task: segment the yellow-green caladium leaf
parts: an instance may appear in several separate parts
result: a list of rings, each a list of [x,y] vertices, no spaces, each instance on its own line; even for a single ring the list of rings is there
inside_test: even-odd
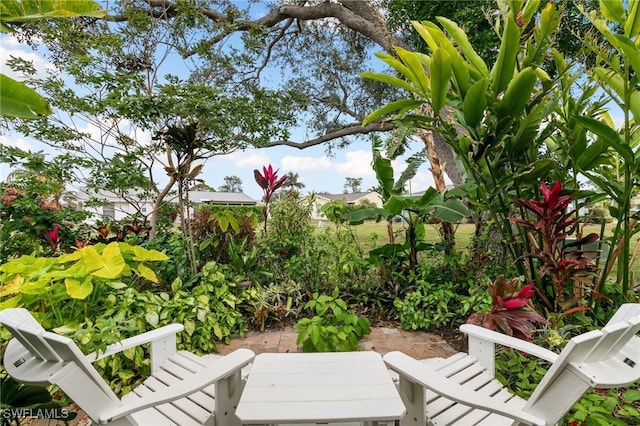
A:
[[[21,296],[17,294],[17,296],[12,297],[1,302],[0,305],[0,310],[1,310],[18,307],[19,304],[21,300]]]
[[[3,283],[0,287],[0,297],[4,297],[8,295],[17,294],[21,292],[22,286],[24,282],[24,278],[19,274],[15,274],[7,283]]]
[[[65,279],[65,285],[67,293],[70,297],[81,300],[85,298],[90,295],[93,289],[93,284],[89,275],[82,283],[80,281],[70,278]]]
[[[156,250],[150,250],[143,247],[137,246],[133,246],[133,251],[134,255],[133,260],[138,262],[153,261],[162,261],[167,260],[170,258],[165,254]]]
[[[112,242],[106,246],[102,254],[104,265],[102,268],[92,272],[92,275],[100,278],[111,279],[115,279],[122,273],[125,268],[125,261],[116,242]]]
[[[143,264],[139,264],[137,270],[139,274],[139,275],[152,282],[157,283],[159,282],[157,277],[153,270],[152,270]]]
[[[78,251],[82,254],[82,260],[85,266],[87,273],[95,271],[104,267],[105,263],[104,259],[98,252],[94,246],[87,246]]]
[[[148,311],[145,315],[145,316],[146,321],[152,326],[157,327],[159,323],[159,318],[160,320],[158,313],[154,311]]]
[[[34,119],[51,113],[51,109],[45,99],[34,90],[28,87],[23,83],[17,81],[3,74],[0,74],[0,115],[7,117]]]

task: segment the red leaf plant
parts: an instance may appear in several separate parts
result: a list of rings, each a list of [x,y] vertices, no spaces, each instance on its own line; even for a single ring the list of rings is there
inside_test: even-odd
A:
[[[56,251],[60,242],[60,237],[59,233],[60,227],[56,223],[51,230],[43,230],[43,237],[49,244],[53,252]]]
[[[548,308],[555,312],[561,312],[571,306],[583,303],[585,287],[590,284],[592,278],[596,271],[595,260],[587,255],[590,251],[581,249],[582,245],[589,244],[599,240],[598,233],[592,233],[568,245],[565,240],[576,232],[579,218],[575,211],[568,208],[573,198],[572,194],[562,195],[562,185],[560,181],[556,181],[549,189],[543,182],[540,186],[543,196],[542,201],[519,198],[514,201],[535,215],[534,220],[528,220],[523,218],[511,217],[511,221],[529,230],[527,237],[531,245],[531,252],[525,254],[521,257],[539,259],[540,263],[540,278],[549,277],[553,288],[552,302],[549,301],[544,293],[540,292]]]
[[[279,170],[274,170],[270,164],[263,167],[263,174],[261,174],[259,170],[255,169],[254,174],[255,179],[259,186],[263,189],[264,195],[264,201],[265,205],[263,210],[264,222],[264,230],[266,234],[268,214],[268,204],[276,190],[280,188],[285,182],[287,178],[287,175],[278,178],[277,174]]]
[[[520,281],[518,277],[507,281],[501,274],[493,283],[489,282],[488,289],[493,305],[490,313],[475,313],[469,316],[467,323],[479,325],[492,330],[498,328],[502,333],[529,341],[533,340],[531,332],[536,329],[534,323],[548,324],[548,321],[533,310],[524,310],[527,306],[531,307],[530,300],[536,292],[532,284],[526,285],[518,290]]]

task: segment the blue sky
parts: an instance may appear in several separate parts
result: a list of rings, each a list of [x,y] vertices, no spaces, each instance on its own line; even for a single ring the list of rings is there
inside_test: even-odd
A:
[[[342,193],[346,177],[362,178],[362,191],[377,184],[371,165],[371,143],[361,140],[342,150],[335,150],[329,158],[323,145],[302,150],[285,146],[261,149],[251,149],[222,156],[214,157],[206,161],[200,178],[204,179],[207,184],[216,188],[223,184],[225,176],[238,176],[242,180],[244,193],[256,199],[261,199],[262,191],[254,181],[253,170],[269,164],[280,170],[280,174],[294,172],[299,174],[299,181],[305,185],[303,193],[312,191],[319,192]],[[18,56],[31,61],[44,78],[44,69],[53,69],[52,65],[39,53],[20,43],[10,35],[2,34],[0,38],[0,72],[20,80],[20,76],[12,73],[4,63],[11,56]],[[0,134],[0,143],[35,152],[44,151],[50,155],[49,160],[55,156],[55,151],[36,140],[11,133]],[[411,183],[411,190],[416,191],[423,190],[433,183],[428,167],[425,163]],[[292,140],[305,141],[305,128],[293,129]],[[96,135],[100,131],[91,125],[80,123],[80,130]],[[0,167],[0,179],[4,179],[11,170],[3,163]],[[404,160],[394,161],[397,176],[404,168]],[[135,136],[140,140],[149,140],[150,135],[138,131]],[[418,142],[414,145],[416,150],[422,149],[422,143]],[[161,167],[154,175],[164,176]],[[159,178],[161,184],[165,178]]]

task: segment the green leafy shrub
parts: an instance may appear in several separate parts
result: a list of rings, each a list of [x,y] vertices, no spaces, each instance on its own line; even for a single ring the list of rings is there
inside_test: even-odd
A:
[[[177,335],[178,348],[201,354],[216,351],[218,342],[228,342],[232,335],[244,333],[248,329],[237,305],[245,302],[245,291],[235,291],[232,282],[226,279],[223,266],[211,262],[203,268],[201,282],[189,289],[185,289],[179,279],[172,283],[170,291],[138,290],[132,287],[118,289],[92,304],[92,315],[76,322],[70,321],[63,326],[55,329],[58,333],[67,334],[80,345],[84,353],[103,350],[109,345],[148,330],[174,323],[184,324],[185,330]],[[139,346],[100,360],[94,364],[116,393],[123,394],[128,392],[143,378],[149,374],[148,348]]]
[[[187,248],[188,241],[182,232],[176,232],[172,229],[167,231],[158,233],[154,239],[144,243],[145,248],[161,251],[169,257],[172,261],[159,263],[153,267],[159,280],[165,291],[169,289],[171,283],[178,279],[180,279],[184,287],[190,287],[196,283],[199,278],[198,274],[193,275],[190,269]]]
[[[304,299],[301,285],[295,281],[290,279],[290,280],[276,282],[265,285],[254,285],[249,291],[249,298],[247,311],[252,322],[263,332],[268,325],[275,322],[281,324],[285,323],[289,319],[297,319],[298,315],[302,308],[302,304]]]
[[[0,243],[0,262],[26,254],[45,255],[55,255],[70,251],[76,244],[76,225],[86,218],[87,214],[71,208],[61,207],[58,203],[47,200],[34,190],[20,190],[4,184],[0,186]]]
[[[285,191],[277,202],[271,204],[270,210],[271,216],[265,242],[269,247],[270,251],[274,254],[278,266],[283,266],[285,260],[304,252],[304,250],[313,233],[313,229],[309,224],[312,205],[311,199],[300,200],[293,194]]]
[[[478,284],[482,280],[478,274],[465,263],[462,257],[448,256],[441,264],[433,266],[423,265],[420,269],[412,291],[407,292],[403,298],[395,298],[394,307],[399,317],[401,327],[407,329],[429,329],[433,327],[449,327],[462,322],[471,312],[489,310],[491,306],[491,300],[485,289]]]
[[[190,225],[193,229],[194,241],[198,248],[200,263],[211,261],[225,264],[230,262],[229,245],[231,241],[237,243],[244,240],[249,248],[255,239],[255,231],[259,217],[254,206],[227,206],[223,208],[219,206],[202,206],[196,212],[195,217]]]
[[[311,318],[304,318],[298,321],[296,328],[298,332],[297,344],[302,343],[304,352],[322,352],[353,351],[357,349],[360,339],[365,335],[370,333],[370,324],[367,318],[358,316],[354,311],[350,310],[345,302],[339,298],[339,292],[336,288],[331,296],[315,293],[312,299],[303,307],[312,311],[315,315]]]

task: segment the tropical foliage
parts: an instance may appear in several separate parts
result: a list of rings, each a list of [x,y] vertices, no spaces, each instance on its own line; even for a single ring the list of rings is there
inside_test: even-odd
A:
[[[215,22],[198,3],[181,3],[161,20],[152,17],[165,6],[139,2],[118,2],[113,20],[52,20],[25,27],[53,49],[52,58],[82,90],[71,92],[59,76],[28,81],[51,97],[49,103],[13,106],[2,91],[2,114],[26,118],[46,114],[49,107],[95,124],[102,133],[93,139],[56,114],[34,120],[11,120],[12,128],[69,151],[48,163],[43,156],[3,147],[0,158],[15,170],[0,188],[0,308],[26,306],[46,328],[70,335],[88,353],[126,337],[176,321],[185,325],[178,347],[205,354],[250,328],[295,325],[304,351],[356,350],[372,324],[393,322],[404,328],[450,332],[466,320],[522,338],[535,340],[556,351],[572,334],[605,323],[619,303],[638,300],[633,240],[639,229],[630,201],[640,190],[638,153],[640,1],[604,0],[570,27],[593,27],[599,34],[579,34],[578,43],[589,60],[579,64],[556,48],[566,18],[577,19],[554,2],[498,0],[485,25],[496,38],[468,35],[462,23],[441,16],[410,24],[424,51],[413,50],[375,23],[384,21],[367,2],[314,2],[289,4],[271,12],[282,26],[255,26],[238,9],[232,26],[221,13]],[[344,135],[396,130],[383,145],[379,137],[372,138],[372,166],[382,198],[382,208],[332,203],[322,209],[335,226],[315,230],[309,216],[316,206],[313,194],[301,198],[297,173],[281,175],[271,164],[253,172],[264,197],[264,207],[193,207],[188,194],[195,188],[208,188],[200,178],[207,158],[246,147],[291,144],[289,132],[298,115],[312,116],[312,127],[323,131],[303,146],[312,146]],[[88,187],[123,193],[134,188],[154,198],[154,212],[121,221],[88,223],[65,192],[66,185],[79,179],[79,169],[89,174]],[[412,155],[398,177],[392,165],[416,139],[437,135],[454,154],[445,168],[460,169],[463,184],[441,193],[432,188],[418,196],[406,195],[405,186],[430,155]],[[632,390],[589,394],[566,419],[577,423],[638,423],[637,393]],[[30,18],[82,13],[99,13],[86,2],[14,0],[0,3],[1,28],[23,31],[22,22]],[[97,365],[118,394],[127,392],[149,368],[139,347]],[[500,354],[498,377],[524,395],[542,369],[520,353]],[[265,51],[300,74],[287,81],[287,90],[270,90],[259,85],[262,65],[255,61]],[[159,79],[163,45],[203,60],[187,81],[174,76]],[[326,18],[331,7],[339,23],[350,23],[348,15],[374,17],[356,33],[339,26],[332,34],[299,18],[311,10]],[[468,251],[450,231],[428,239],[429,226],[447,224],[449,231],[471,217],[476,229]],[[251,30],[243,38],[245,52],[215,52],[211,47],[237,30],[242,15]],[[597,233],[586,233],[582,210],[604,209],[615,223]],[[354,72],[368,64],[371,40],[386,51],[377,55],[391,72]],[[364,236],[357,231],[377,220],[386,222],[385,236]],[[334,42],[340,45],[327,68],[306,66],[322,62]],[[498,263],[485,247],[498,247],[509,256]],[[168,183],[159,185],[154,167],[161,163]],[[149,142],[131,137],[135,129],[154,135]],[[42,100],[21,89],[20,98],[36,104]],[[613,120],[611,102],[622,111],[622,119]],[[282,39],[301,50],[277,49]],[[212,40],[199,40],[204,28],[214,34]],[[328,49],[301,49],[313,41]],[[348,186],[355,191],[361,183],[352,177]],[[25,63],[12,61],[14,67],[32,70]],[[166,203],[175,189],[178,203]],[[228,189],[237,189],[238,182],[229,178]],[[261,217],[264,232],[255,232]]]

